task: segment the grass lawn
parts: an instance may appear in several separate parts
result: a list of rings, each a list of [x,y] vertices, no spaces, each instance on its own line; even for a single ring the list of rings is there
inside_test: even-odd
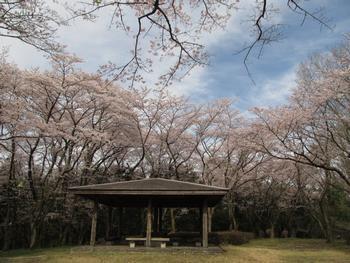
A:
[[[7,252],[0,252],[0,262],[55,262],[59,263],[63,262],[82,263],[99,262],[104,263],[113,262],[167,262],[165,263],[179,262],[183,263],[190,262],[216,262],[220,263],[231,262],[330,262],[350,262],[350,246],[346,246],[343,242],[337,242],[331,245],[326,244],[324,240],[306,239],[275,239],[273,240],[265,239],[252,240],[249,244],[238,246],[223,246],[226,252],[218,254],[195,253],[185,252],[119,252],[106,250],[100,251],[78,251],[69,247],[65,247],[46,249],[22,250],[15,250]]]

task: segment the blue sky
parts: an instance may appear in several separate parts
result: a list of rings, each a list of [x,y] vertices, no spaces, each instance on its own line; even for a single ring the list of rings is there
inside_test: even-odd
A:
[[[332,31],[324,28],[320,31],[320,25],[308,18],[304,25],[300,26],[302,18],[286,8],[286,1],[273,0],[275,6],[281,10],[273,19],[284,25],[283,35],[285,39],[274,43],[264,49],[263,58],[257,59],[252,56],[249,60],[249,68],[256,84],[254,85],[244,68],[242,55],[233,55],[247,41],[251,40],[249,33],[250,24],[241,22],[251,13],[251,5],[255,0],[243,2],[240,10],[234,14],[225,31],[204,35],[201,40],[207,47],[211,57],[209,66],[196,69],[181,82],[176,83],[170,88],[174,93],[189,96],[193,102],[199,101],[201,102],[224,97],[236,99],[236,107],[244,112],[255,106],[272,106],[284,103],[294,84],[295,72],[300,62],[304,61],[315,52],[326,52],[341,41],[344,34],[350,32],[350,0],[336,0],[330,1],[324,0],[310,1],[306,2],[308,10],[313,10],[319,7],[324,7],[326,16],[332,20],[328,23],[335,27]],[[102,14],[101,18],[94,23],[83,21],[75,21],[71,26],[60,29],[58,33],[59,40],[67,45],[67,51],[77,54],[86,61],[80,66],[85,70],[92,72],[96,71],[98,67],[108,61],[119,61],[125,59],[125,50],[129,50],[133,39],[108,28],[109,19],[107,14]],[[0,45],[10,47],[9,59],[23,68],[39,67],[48,68],[47,60],[37,51],[16,41],[5,39],[0,39]],[[149,86],[154,85],[157,69],[153,75],[145,76]]]
[[[285,25],[283,33],[284,37],[281,41],[273,43],[269,46],[265,47],[263,55],[260,59],[252,56],[249,60],[249,69],[253,77],[255,84],[250,79],[243,65],[243,55],[231,55],[245,43],[240,40],[245,38],[244,30],[227,36],[219,42],[212,45],[210,49],[212,56],[211,64],[205,71],[206,80],[204,82],[207,97],[213,98],[226,97],[237,98],[236,106],[243,111],[255,106],[271,106],[280,104],[285,102],[290,90],[294,85],[295,73],[299,63],[304,61],[312,54],[318,52],[326,52],[333,47],[342,41],[344,33],[350,32],[350,1],[342,0],[336,1],[311,1],[315,4],[308,3],[308,8],[314,9],[318,6],[324,6],[327,18],[332,20],[328,23],[335,28],[332,31],[321,27],[317,22],[309,19],[301,26],[302,17],[299,16],[286,9],[281,9],[280,22]],[[243,29],[247,26],[243,24]]]

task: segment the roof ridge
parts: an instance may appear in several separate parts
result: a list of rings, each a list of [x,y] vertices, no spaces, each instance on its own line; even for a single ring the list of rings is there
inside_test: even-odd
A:
[[[81,186],[77,186],[69,187],[69,189],[72,189],[78,187],[84,187],[87,186],[85,187],[89,186],[87,187],[95,186],[110,185],[116,184],[119,183],[119,184],[132,182],[145,180],[146,179],[150,179],[148,178],[145,178],[141,179],[137,179],[126,181],[108,182],[110,183],[93,184],[85,185]]]
[[[73,190],[78,188],[81,189],[87,189],[93,187],[97,187],[113,185],[121,185],[125,184],[126,185],[131,183],[135,183],[150,180],[158,180],[166,182],[182,184],[189,185],[197,186],[198,187],[202,187],[202,192],[204,188],[208,188],[205,190],[212,189],[228,191],[230,189],[221,187],[203,184],[191,182],[162,178],[144,178],[142,179],[138,179],[126,181],[112,182],[109,183],[95,184],[80,186],[69,187],[69,189]]]
[[[217,188],[221,190],[228,190],[228,188],[221,187],[217,186],[210,185],[198,183],[193,182],[183,181],[173,179],[159,178],[147,178],[150,179],[160,179],[166,181],[171,181],[181,183],[190,184],[200,186],[204,186],[213,188]]]

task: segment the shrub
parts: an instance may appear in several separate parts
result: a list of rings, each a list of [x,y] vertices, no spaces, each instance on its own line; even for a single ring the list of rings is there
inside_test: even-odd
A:
[[[192,232],[186,231],[188,232],[178,231],[180,232],[170,233],[169,232],[168,237],[173,238],[173,237],[180,238],[195,238],[200,236],[200,233],[198,232]]]
[[[175,233],[169,233],[168,236],[170,238],[171,242],[177,242],[182,245],[188,245],[193,244],[196,242],[201,242],[201,237],[199,232],[177,232]]]
[[[209,243],[216,244],[216,245],[220,244],[224,244],[241,245],[245,243],[246,243],[250,242],[248,241],[254,238],[254,234],[249,232],[233,231],[221,231],[219,232],[215,232],[209,233]]]
[[[248,242],[255,237],[253,233],[248,232],[234,231],[219,231],[215,232],[210,232],[208,235],[209,243],[214,245],[225,244],[240,245]],[[193,244],[196,242],[201,242],[202,240],[199,232],[177,232],[168,234],[168,237],[170,237],[172,242],[177,242],[182,245]]]

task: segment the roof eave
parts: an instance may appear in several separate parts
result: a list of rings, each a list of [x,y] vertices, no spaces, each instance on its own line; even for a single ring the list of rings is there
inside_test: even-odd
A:
[[[164,191],[146,190],[137,190],[133,191],[127,190],[129,191],[119,190],[94,190],[88,189],[84,190],[80,189],[73,189],[70,191],[74,194],[83,196],[94,195],[124,195],[122,196],[129,195],[136,196],[138,195],[143,196],[147,195],[154,196],[160,196],[164,195],[175,196],[173,195],[180,196],[188,195],[191,196],[223,196],[227,194],[227,191],[188,191],[184,190],[180,191],[174,191],[168,190]]]

